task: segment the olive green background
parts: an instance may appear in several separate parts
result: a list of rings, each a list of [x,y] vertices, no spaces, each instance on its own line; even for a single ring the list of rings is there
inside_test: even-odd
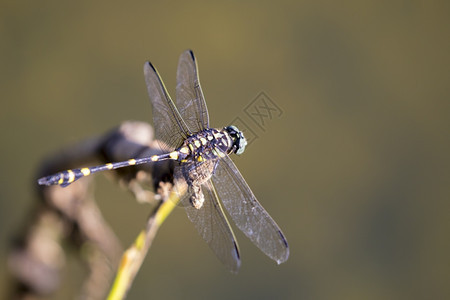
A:
[[[167,1],[163,4],[150,1],[122,2],[1,1],[0,6],[0,85],[1,101],[0,212],[1,264],[5,266],[9,240],[25,223],[34,202],[35,171],[43,157],[63,147],[104,132],[126,120],[151,121],[151,110],[143,78],[142,64],[149,59],[158,69],[173,96],[178,56],[187,48],[193,49],[198,59],[201,81],[209,109],[212,126],[221,127],[237,117],[245,117],[244,109],[262,90],[283,110],[282,115],[266,122],[263,130],[248,122],[258,137],[236,163],[259,200],[284,231],[290,244],[291,254],[287,262],[278,266],[266,257],[241,234],[237,233],[242,255],[242,267],[238,276],[229,274],[197,234],[181,209],[177,210],[162,227],[130,292],[128,299],[440,299],[450,298],[450,217],[449,186],[450,6],[448,1],[309,1],[287,2],[243,1],[215,2]],[[129,245],[145,223],[150,207],[136,203],[130,195],[99,174],[96,179],[96,197],[106,217],[125,245]],[[63,299],[77,292],[83,276],[83,269],[73,257],[64,276]],[[0,292],[10,283],[6,268],[0,268]]]

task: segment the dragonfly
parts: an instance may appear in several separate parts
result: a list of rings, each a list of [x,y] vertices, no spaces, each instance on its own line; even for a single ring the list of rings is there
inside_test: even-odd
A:
[[[241,258],[237,240],[224,211],[223,206],[238,228],[264,253],[279,264],[285,262],[289,256],[289,247],[285,236],[280,228],[258,201],[243,177],[230,157],[233,154],[239,155],[244,152],[247,142],[242,131],[232,125],[221,128],[210,128],[209,115],[199,78],[197,60],[191,50],[187,50],[180,55],[177,72],[176,105],[171,98],[156,68],[149,62],[144,63],[144,76],[153,111],[153,121],[156,139],[161,141],[160,146],[163,154],[140,158],[132,158],[126,161],[109,163],[98,166],[68,170],[38,179],[39,185],[60,185],[64,187],[83,177],[102,171],[143,164],[154,163],[166,160],[174,160],[174,182],[180,193],[180,204],[184,206],[188,216],[200,234],[222,263],[231,271],[235,273],[240,269]]]

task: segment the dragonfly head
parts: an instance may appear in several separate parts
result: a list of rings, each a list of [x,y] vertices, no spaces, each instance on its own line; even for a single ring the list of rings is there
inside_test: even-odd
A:
[[[228,133],[233,141],[232,151],[238,155],[242,154],[244,151],[247,144],[247,141],[242,132],[235,126],[232,125],[224,128]]]

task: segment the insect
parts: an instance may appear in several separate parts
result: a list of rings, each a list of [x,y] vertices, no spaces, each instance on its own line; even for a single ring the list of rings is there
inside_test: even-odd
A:
[[[238,228],[263,252],[278,263],[284,262],[288,259],[289,251],[287,240],[279,227],[257,200],[250,188],[229,156],[233,154],[239,155],[244,152],[247,142],[242,132],[236,126],[228,126],[220,129],[210,128],[208,112],[199,79],[196,59],[192,51],[188,50],[180,55],[177,73],[176,104],[171,99],[158,72],[149,61],[144,64],[144,75],[153,110],[153,120],[156,138],[162,142],[161,147],[165,154],[141,158],[133,158],[126,161],[110,163],[99,166],[69,170],[38,179],[39,185],[60,185],[64,187],[83,177],[101,171],[166,160],[175,160],[174,175],[175,186],[185,186],[184,193],[180,201],[186,209],[189,218],[194,224],[197,230],[217,256],[232,272],[237,272],[241,263],[238,245],[235,236],[222,208],[222,203]]]

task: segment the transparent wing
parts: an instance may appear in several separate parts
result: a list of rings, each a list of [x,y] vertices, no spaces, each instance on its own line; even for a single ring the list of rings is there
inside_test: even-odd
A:
[[[238,245],[231,227],[217,198],[217,194],[211,182],[207,181],[201,188],[205,199],[203,205],[200,209],[196,209],[190,202],[191,192],[190,190],[181,198],[181,205],[185,207],[188,217],[194,225],[199,233],[220,260],[228,269],[234,273],[238,272],[241,263]],[[175,175],[179,183],[181,176],[181,167],[177,166],[175,170]]]
[[[180,146],[183,140],[192,134],[171,99],[156,69],[149,61],[144,64],[144,75],[153,111],[153,122],[155,129],[155,137],[167,145],[162,146],[163,150],[172,150]]]
[[[281,263],[287,260],[289,255],[289,249],[287,241],[280,228],[261,205],[256,198],[235,165],[230,158],[227,156],[218,160],[218,164],[212,178],[213,184],[221,201],[235,223],[240,230],[263,252],[278,263]]]
[[[187,50],[180,55],[177,73],[176,101],[178,109],[185,122],[190,130],[195,133],[203,130],[209,127],[209,120],[208,111],[200,84],[197,65],[195,57],[191,50]]]

